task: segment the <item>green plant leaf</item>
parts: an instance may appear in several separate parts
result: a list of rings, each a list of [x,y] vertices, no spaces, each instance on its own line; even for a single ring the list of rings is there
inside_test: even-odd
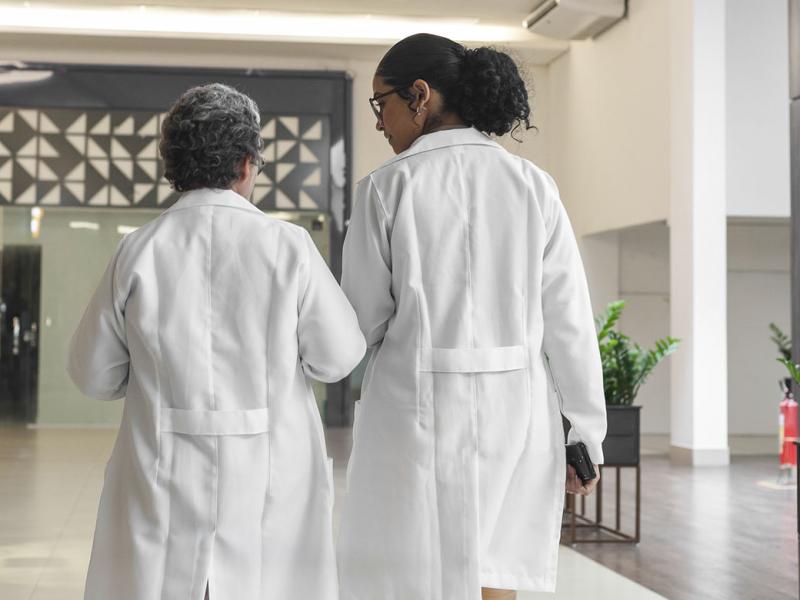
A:
[[[783,359],[791,360],[791,338],[786,334],[774,323],[770,323],[769,328],[773,334],[770,339],[775,343]]]
[[[633,403],[641,386],[652,371],[662,360],[674,352],[681,341],[668,336],[655,342],[654,349],[644,350],[623,333],[615,329],[626,302],[622,299],[609,304],[604,312],[595,319],[598,331],[598,340],[603,371],[604,391],[607,405],[629,405]]]
[[[785,365],[790,375],[796,382],[800,384],[800,364],[795,363],[789,359],[779,358],[777,361]]]

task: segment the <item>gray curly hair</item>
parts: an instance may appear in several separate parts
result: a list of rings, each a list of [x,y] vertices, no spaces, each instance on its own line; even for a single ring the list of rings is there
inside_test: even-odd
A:
[[[159,151],[165,163],[165,177],[176,191],[181,192],[203,188],[228,189],[241,177],[241,164],[246,157],[256,159],[261,149],[259,110],[255,102],[248,96],[229,86],[217,83],[190,88],[174,103],[162,124]]]

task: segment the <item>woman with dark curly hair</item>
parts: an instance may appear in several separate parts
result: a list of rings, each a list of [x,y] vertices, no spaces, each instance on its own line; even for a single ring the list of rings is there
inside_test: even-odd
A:
[[[353,311],[305,229],[268,217],[248,201],[259,166],[260,130],[258,109],[251,99],[226,85],[214,84],[188,90],[172,107],[163,124],[160,148],[167,178],[182,197],[156,220],[123,237],[72,339],[68,369],[77,386],[88,395],[102,399],[126,398],[120,431],[106,473],[86,587],[86,600],[202,600],[261,600],[267,598],[338,599],[332,525],[333,477],[309,377],[330,383],[344,378],[360,360],[366,348]]]
[[[370,101],[380,130],[397,155],[359,182],[344,251],[342,284],[372,352],[359,400],[338,549],[342,600],[476,600],[482,598],[514,598],[517,590],[553,591],[564,493],[590,494],[597,480],[582,484],[566,466],[561,413],[572,422],[571,441],[584,441],[594,463],[601,463],[606,424],[600,359],[586,282],[576,242],[553,180],[535,165],[506,151],[486,134],[503,135],[531,124],[526,88],[511,57],[489,48],[468,49],[446,38],[421,33],[400,41],[387,52],[376,69]],[[558,394],[548,394],[548,376],[553,378]]]

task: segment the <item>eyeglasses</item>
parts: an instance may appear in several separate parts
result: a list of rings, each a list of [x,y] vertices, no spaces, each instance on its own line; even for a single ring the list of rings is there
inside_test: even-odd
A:
[[[374,113],[376,118],[380,121],[382,121],[382,112],[383,106],[378,103],[377,101],[382,98],[405,89],[409,86],[406,85],[396,87],[391,90],[382,93],[376,94],[373,97],[369,98],[369,102],[372,109]]]
[[[267,164],[266,160],[262,156],[258,155],[256,161],[251,161],[251,164],[257,166],[257,174],[260,175],[264,170]]]

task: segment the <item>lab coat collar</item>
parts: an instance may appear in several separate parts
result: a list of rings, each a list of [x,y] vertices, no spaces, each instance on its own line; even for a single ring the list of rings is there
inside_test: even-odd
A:
[[[198,206],[217,206],[232,207],[261,212],[258,208],[254,206],[251,202],[232,190],[204,188],[189,191],[182,195],[169,210],[178,210]]]
[[[472,127],[465,128],[447,129],[426,134],[417,138],[408,149],[385,162],[383,166],[387,165],[420,153],[441,148],[463,145],[480,145],[493,146],[502,149],[500,145],[485,134]]]

